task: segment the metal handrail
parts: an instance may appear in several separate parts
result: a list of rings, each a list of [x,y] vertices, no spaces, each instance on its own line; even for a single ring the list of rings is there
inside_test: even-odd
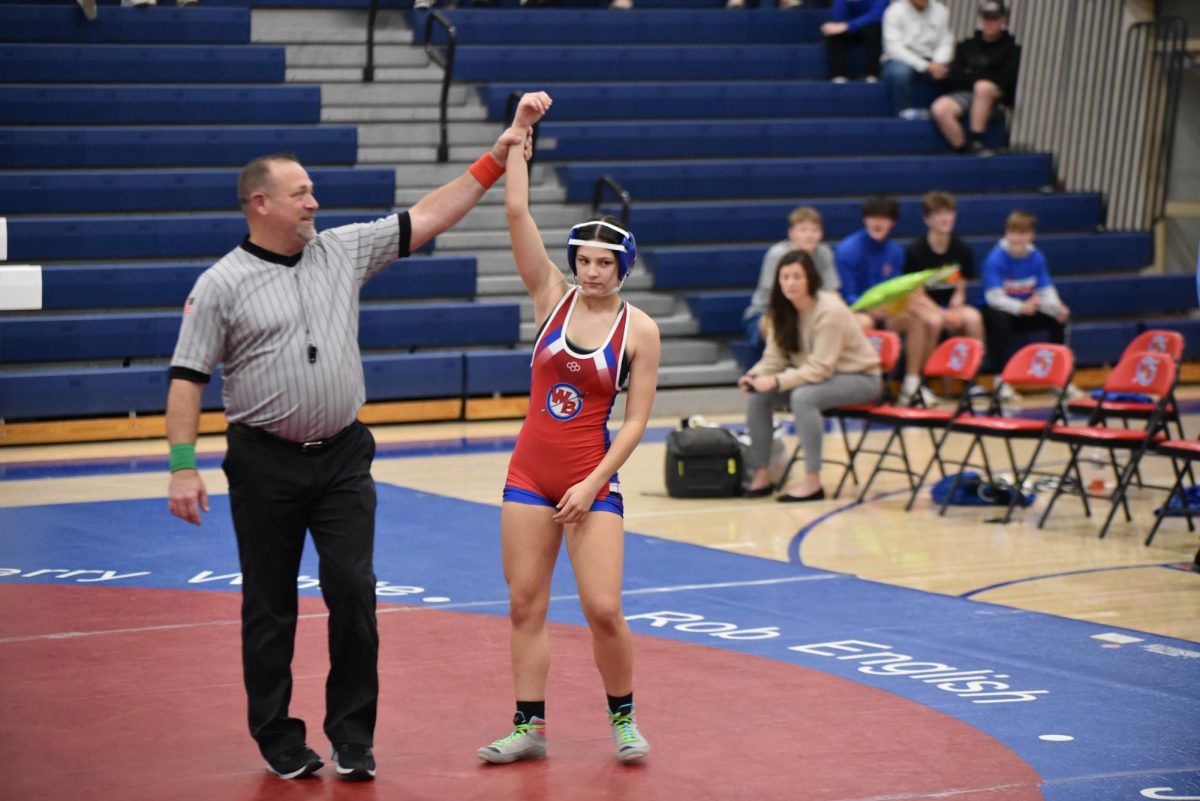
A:
[[[380,0],[371,0],[368,15],[367,37],[366,48],[366,61],[363,72],[363,82],[373,82],[374,78],[374,39],[377,14],[379,9]]]
[[[616,196],[621,205],[621,213],[620,218],[624,228],[628,229],[631,203],[632,199],[630,195],[615,178],[609,175],[604,175],[598,179],[595,185],[592,200],[592,215],[599,215],[602,198],[606,188],[611,189]]]
[[[439,11],[431,11],[426,17],[424,29],[424,45],[426,53],[433,62],[444,69],[439,106],[439,131],[438,162],[446,162],[449,158],[447,115],[447,108],[449,89],[452,81],[457,43],[457,32],[455,26]],[[432,31],[435,23],[440,25],[445,29],[447,38],[445,56],[432,44]]]

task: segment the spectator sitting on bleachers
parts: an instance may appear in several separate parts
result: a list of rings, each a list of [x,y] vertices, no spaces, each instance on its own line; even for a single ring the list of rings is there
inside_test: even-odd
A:
[[[939,82],[946,77],[955,44],[949,28],[949,12],[939,0],[895,0],[885,11],[882,24],[883,46],[883,79],[888,84],[893,112],[906,119],[921,119],[927,112],[912,105],[913,84],[919,81]]]
[[[943,135],[957,153],[984,153],[985,149],[982,138],[994,109],[1000,102],[1011,104],[1015,97],[1021,52],[1021,48],[1007,29],[1008,13],[1001,0],[982,0],[979,7],[980,26],[973,36],[958,42],[946,81],[949,92],[936,99],[931,108],[932,115]],[[964,132],[960,117],[968,115],[968,131]]]
[[[822,459],[823,411],[843,405],[874,402],[880,394],[880,358],[840,297],[834,292],[822,291],[821,278],[811,258],[804,251],[794,250],[781,257],[774,279],[765,324],[767,342],[764,356],[737,380],[739,388],[749,395],[747,406],[747,426],[752,440],[748,459],[753,476],[744,493],[751,498],[769,495],[773,489],[768,464],[773,433],[772,414],[777,405],[785,399],[794,416],[796,432],[804,453],[805,475],[776,499],[781,502],[819,501],[825,498],[819,474]]]
[[[876,82],[879,76],[882,48],[882,18],[890,0],[834,0],[828,20],[822,24],[820,29],[825,38],[825,49],[829,75],[834,83],[843,83],[848,80],[847,51],[851,45],[861,45],[863,49],[863,65],[867,82]]]
[[[872,286],[903,274],[905,255],[900,245],[889,237],[899,217],[899,205],[891,197],[873,196],[865,199],[860,209],[865,227],[840,241],[835,251],[835,261],[841,284],[841,293],[847,304],[851,305]],[[937,400],[933,393],[921,387],[920,372],[925,357],[936,342],[941,330],[940,322],[921,318],[906,311],[895,312],[883,305],[857,313],[856,317],[865,332],[881,326],[904,335],[906,373],[901,388],[901,403],[911,403],[918,389],[923,389],[922,398],[927,405]]]
[[[989,361],[995,370],[1003,366],[1019,347],[1014,335],[1039,335],[1050,342],[1062,345],[1065,341],[1065,326],[1070,316],[1070,310],[1060,298],[1052,282],[1044,256],[1033,244],[1036,233],[1036,218],[1030,213],[1018,210],[1011,213],[1006,220],[1005,236],[991,249],[982,266],[981,274],[986,304],[984,316]]]
[[[983,317],[978,309],[966,303],[966,282],[975,277],[973,254],[969,246],[954,234],[956,218],[956,200],[950,193],[936,191],[925,194],[922,201],[923,220],[927,228],[927,235],[912,242],[906,249],[904,263],[905,274],[948,266],[954,267],[958,273],[958,279],[951,283],[939,283],[919,288],[909,295],[907,310],[912,314],[928,319],[947,334],[966,336],[983,341]],[[936,338],[926,343],[928,352],[921,359],[923,364],[937,344]]]
[[[801,206],[792,211],[788,218],[787,238],[771,246],[764,255],[760,269],[758,284],[750,303],[742,316],[747,338],[754,349],[750,362],[756,361],[761,356],[763,343],[761,326],[776,278],[777,269],[780,259],[788,252],[794,250],[804,251],[812,258],[821,277],[823,289],[838,291],[840,284],[832,249],[822,242],[823,234],[823,220],[816,208]]]

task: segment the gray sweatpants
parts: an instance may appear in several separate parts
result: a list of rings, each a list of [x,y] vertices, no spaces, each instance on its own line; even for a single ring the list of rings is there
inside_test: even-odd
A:
[[[772,414],[786,399],[794,416],[797,435],[803,449],[806,472],[819,472],[822,459],[822,440],[825,426],[821,411],[844,405],[875,402],[882,392],[880,376],[873,374],[835,374],[825,381],[817,384],[802,385],[790,391],[773,391],[750,394],[747,406],[747,426],[752,441],[748,458],[751,468],[758,469],[768,466],[773,429]]]

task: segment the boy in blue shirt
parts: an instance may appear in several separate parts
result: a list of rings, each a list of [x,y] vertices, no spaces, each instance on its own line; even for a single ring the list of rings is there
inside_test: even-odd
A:
[[[899,217],[899,206],[893,198],[873,195],[864,200],[860,211],[865,227],[841,240],[835,251],[835,261],[841,284],[841,292],[847,304],[851,305],[873,285],[904,274],[904,249],[889,236]],[[900,402],[906,404],[911,403],[920,386],[920,372],[926,357],[936,343],[941,326],[909,312],[891,313],[884,307],[878,307],[855,313],[865,332],[880,327],[903,334],[906,374],[901,385]],[[925,392],[923,400],[928,405],[937,400],[931,392]]]
[[[1013,346],[1014,335],[1033,333],[1039,335],[1028,339],[1063,344],[1065,340],[1065,327],[1071,312],[1059,296],[1050,278],[1045,257],[1033,244],[1036,233],[1036,218],[1030,213],[1017,210],[1007,217],[1005,235],[989,253],[982,266],[981,273],[986,305],[984,310],[987,350],[994,370],[1000,371],[1017,348]]]

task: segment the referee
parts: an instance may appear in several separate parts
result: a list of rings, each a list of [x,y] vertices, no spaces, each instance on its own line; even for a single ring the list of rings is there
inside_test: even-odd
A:
[[[373,739],[378,699],[378,650],[373,553],[376,494],[370,468],[376,447],[371,432],[355,418],[366,397],[358,337],[359,288],[380,270],[456,224],[502,174],[509,146],[523,139],[509,130],[465,173],[425,196],[408,210],[375,221],[315,232],[317,202],[308,173],[292,155],[275,155],[253,160],[238,176],[238,197],[250,232],[243,242],[201,275],[186,302],[178,343],[171,363],[166,422],[170,451],[169,510],[194,525],[209,508],[206,488],[196,468],[195,451],[203,387],[219,364],[223,365],[223,400],[229,424],[224,464],[242,575],[242,652],[250,731],[271,770],[286,779],[309,775],[323,766],[321,759],[307,744],[305,722],[288,714],[292,688],[291,664],[297,619],[297,578],[306,530],[310,532],[320,560],[319,581],[328,611],[329,668],[324,727],[340,777],[367,781],[375,776]]]

